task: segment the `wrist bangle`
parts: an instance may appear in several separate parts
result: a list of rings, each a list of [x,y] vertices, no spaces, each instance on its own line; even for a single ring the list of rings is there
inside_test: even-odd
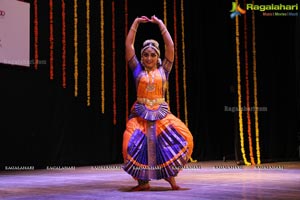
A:
[[[129,29],[135,32],[137,32],[137,29],[136,29],[132,27]]]
[[[165,28],[161,31],[161,35],[165,34],[167,31],[167,29]]]

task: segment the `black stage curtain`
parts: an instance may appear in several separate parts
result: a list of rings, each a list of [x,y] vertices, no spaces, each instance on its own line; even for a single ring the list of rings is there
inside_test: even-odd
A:
[[[78,1],[79,89],[79,97],[74,97],[74,57],[73,1],[66,1],[67,43],[67,87],[62,89],[61,74],[61,0],[54,0],[54,62],[55,69],[54,80],[49,80],[49,1],[38,1],[39,19],[39,60],[46,61],[46,64],[40,64],[38,69],[15,66],[0,64],[0,114],[1,118],[0,135],[0,167],[15,165],[32,165],[36,168],[57,165],[73,165],[77,166],[118,163],[122,163],[122,135],[126,124],[125,85],[125,61],[124,57],[125,25],[124,1],[115,1],[116,35],[116,62],[117,111],[116,124],[113,123],[112,79],[111,12],[112,1],[105,1],[105,113],[101,113],[100,82],[100,32],[99,1],[91,1],[91,106],[86,106],[86,25],[85,20],[86,12],[85,1]],[[231,2],[221,1],[184,1],[184,19],[187,80],[187,102],[189,127],[194,137],[195,146],[192,158],[199,161],[229,159],[241,159],[240,155],[233,156],[239,151],[237,112],[224,111],[225,106],[237,107],[236,77],[235,25],[230,16]],[[266,112],[259,112],[261,156],[262,162],[299,159],[299,85],[299,45],[299,17],[265,17],[256,11],[256,35],[258,98],[259,106],[268,108]],[[128,1],[128,27],[135,17],[143,15],[150,16],[154,14],[163,19],[163,0],[143,1]],[[180,1],[168,0],[168,28],[174,36],[173,2],[177,5],[178,50],[178,60],[182,61],[180,26]],[[140,25],[137,35],[137,50],[148,35],[161,41],[159,30],[153,26]],[[175,86],[175,67],[173,67],[169,83],[171,111],[176,115]],[[129,108],[136,98],[131,73],[129,73]],[[31,0],[31,26],[31,59],[34,59],[33,8],[33,0]],[[180,118],[184,121],[184,95],[180,92]],[[178,70],[181,78],[183,71],[181,63]],[[180,77],[180,91],[183,90],[183,81]]]

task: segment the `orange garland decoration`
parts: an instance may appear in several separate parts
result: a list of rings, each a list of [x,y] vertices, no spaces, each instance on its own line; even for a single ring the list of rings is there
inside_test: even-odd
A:
[[[236,49],[237,75],[237,86],[238,102],[238,106],[239,122],[240,140],[242,157],[245,164],[246,165],[250,165],[252,164],[248,162],[246,157],[244,145],[244,137],[243,124],[242,101],[241,84],[241,80],[240,55],[240,43],[239,36],[240,38],[239,27],[239,18],[237,17],[235,17],[235,30],[236,38],[235,36],[236,42]],[[237,0],[236,1],[237,6],[238,4]]]
[[[244,14],[244,41],[245,61],[245,77],[246,101],[247,121],[248,129],[247,129],[249,144],[249,151],[251,163],[248,162],[246,157],[244,145],[243,128],[242,102],[240,70],[240,61],[239,52],[240,54],[239,45],[240,45],[239,40],[240,35],[239,34],[239,20],[237,15],[235,19],[236,21],[236,42],[237,64],[237,71],[238,101],[239,123],[240,134],[240,138],[241,150],[244,162],[247,165],[255,165],[253,150],[252,137],[251,122],[251,118],[250,111],[252,111],[250,104],[249,73],[249,69],[248,61],[249,63],[248,52],[248,45],[247,18]],[[258,121],[258,113],[257,92],[257,88],[256,65],[256,53],[255,30],[255,20],[254,11],[252,11],[252,51],[253,67],[254,101],[254,105],[255,111],[254,109],[255,126],[256,148],[257,160],[257,164],[261,164],[260,157],[259,134]],[[244,0],[244,5],[246,5],[246,0]],[[237,0],[235,1],[236,5],[238,5]],[[242,9],[239,6],[238,9]],[[251,2],[254,4],[254,1]]]

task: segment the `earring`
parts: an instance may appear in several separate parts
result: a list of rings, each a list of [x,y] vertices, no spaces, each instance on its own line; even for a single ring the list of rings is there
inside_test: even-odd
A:
[[[161,58],[158,58],[158,65],[160,66],[162,63]]]

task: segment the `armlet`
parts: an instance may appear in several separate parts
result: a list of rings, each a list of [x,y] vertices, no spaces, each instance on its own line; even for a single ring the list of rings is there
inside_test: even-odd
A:
[[[166,57],[163,61],[162,65],[165,70],[169,72],[170,72],[172,68],[173,62],[169,61]]]
[[[128,62],[128,67],[129,65],[130,69],[134,71],[134,70],[137,66],[138,64],[138,60],[135,54]]]

